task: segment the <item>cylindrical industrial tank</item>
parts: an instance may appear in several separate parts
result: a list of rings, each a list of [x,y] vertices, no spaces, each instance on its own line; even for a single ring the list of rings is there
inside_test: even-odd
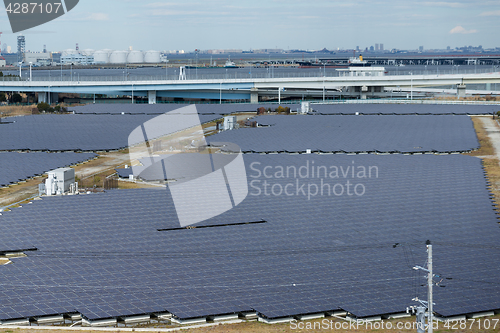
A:
[[[140,63],[144,63],[144,56],[143,52],[135,50],[129,52],[127,60],[128,63],[138,64]]]
[[[160,57],[160,53],[159,51],[149,50],[151,51],[147,51],[144,56],[144,62],[147,63],[159,63],[161,62]]]
[[[78,52],[74,49],[67,49],[62,52],[62,56],[66,56],[72,54],[77,54]]]
[[[81,50],[81,54],[85,56],[92,56],[95,52],[95,50],[93,49],[86,49],[82,51]]]
[[[100,50],[95,52],[94,51],[93,57],[94,55],[94,62],[97,64],[106,64],[109,62],[109,58],[108,53],[102,50]]]
[[[108,57],[109,58],[113,51],[112,49],[103,49],[102,51],[107,53]]]
[[[109,63],[114,64],[123,64],[127,63],[127,58],[128,52],[126,51],[116,51],[112,52],[109,58]]]

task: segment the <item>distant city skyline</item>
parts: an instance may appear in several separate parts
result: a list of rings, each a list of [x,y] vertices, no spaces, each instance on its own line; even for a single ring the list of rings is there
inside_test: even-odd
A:
[[[38,27],[22,32],[26,37],[26,50],[42,52],[44,44],[50,52],[74,48],[77,42],[81,48],[126,50],[131,46],[136,50],[183,50],[190,52],[196,49],[240,49],[245,50],[270,48],[316,50],[326,48],[330,50],[343,49],[355,49],[358,45],[362,51],[367,47],[383,44],[385,50],[396,49],[416,50],[423,45],[425,49],[444,49],[448,46],[454,48],[468,45],[492,48],[499,46],[497,33],[500,29],[500,1],[474,1],[464,0],[431,2],[411,0],[400,1],[392,0],[369,1],[365,0],[344,1],[318,0],[313,2],[298,0],[276,0],[230,1],[226,0],[172,2],[153,0],[108,0],[104,1],[82,0],[75,9],[62,17]],[[3,33],[1,42],[11,46],[14,53],[17,49],[17,35],[11,32],[5,9],[0,9],[0,29]]]

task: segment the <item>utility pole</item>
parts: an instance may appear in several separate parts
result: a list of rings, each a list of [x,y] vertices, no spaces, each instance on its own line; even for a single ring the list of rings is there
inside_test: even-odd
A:
[[[426,243],[427,244],[428,260],[428,271],[429,269],[428,276],[428,326],[429,324],[428,332],[431,333],[433,332],[433,278],[432,253],[432,247],[431,243],[428,239]]]
[[[427,328],[427,333],[433,333],[433,284],[434,284],[433,280],[434,274],[433,275],[432,254],[432,247],[431,242],[427,239],[426,244],[428,257],[427,260],[427,268],[422,267],[418,266],[413,267],[414,270],[422,270],[428,273],[427,275],[428,301],[421,300],[417,297],[412,300],[418,302],[422,305],[416,306],[412,306],[407,308],[407,312],[416,313],[417,327],[417,333],[425,333]],[[425,317],[427,317],[427,324],[425,324]],[[427,308],[427,313],[424,312]]]

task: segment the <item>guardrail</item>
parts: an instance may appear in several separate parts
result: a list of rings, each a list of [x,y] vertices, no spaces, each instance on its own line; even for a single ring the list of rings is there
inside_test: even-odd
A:
[[[232,79],[254,79],[277,78],[330,77],[343,77],[345,72],[340,72],[329,69],[326,72],[323,68],[317,70],[303,69],[298,69],[291,71],[281,72],[279,68],[261,72],[246,72],[229,70],[225,73],[211,74],[196,74],[194,69],[188,69],[186,72],[186,80],[209,80]],[[105,82],[109,81],[122,82],[149,81],[172,80],[179,80],[179,76],[175,69],[171,69],[166,75],[133,75],[129,73],[124,73],[124,75],[106,76],[98,76],[86,75],[75,71],[72,75],[67,73],[57,75],[58,70],[53,70],[54,75],[47,75],[41,76],[35,71],[32,76],[32,81],[58,82]],[[499,68],[487,68],[460,70],[456,69],[448,70],[431,69],[427,70],[392,70],[384,72],[387,75],[438,75],[463,74],[481,74],[498,72]],[[6,76],[0,77],[0,81],[29,81],[29,74],[23,73],[23,77],[10,77]],[[170,74],[171,70],[175,74]]]

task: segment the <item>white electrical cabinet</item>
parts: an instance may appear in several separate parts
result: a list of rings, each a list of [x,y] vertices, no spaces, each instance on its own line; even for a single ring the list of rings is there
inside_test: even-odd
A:
[[[70,186],[75,183],[75,170],[71,168],[60,168],[48,172],[48,178],[45,182],[45,189],[46,195],[61,195],[65,193],[70,191],[70,189],[74,191],[74,186],[76,185]]]

